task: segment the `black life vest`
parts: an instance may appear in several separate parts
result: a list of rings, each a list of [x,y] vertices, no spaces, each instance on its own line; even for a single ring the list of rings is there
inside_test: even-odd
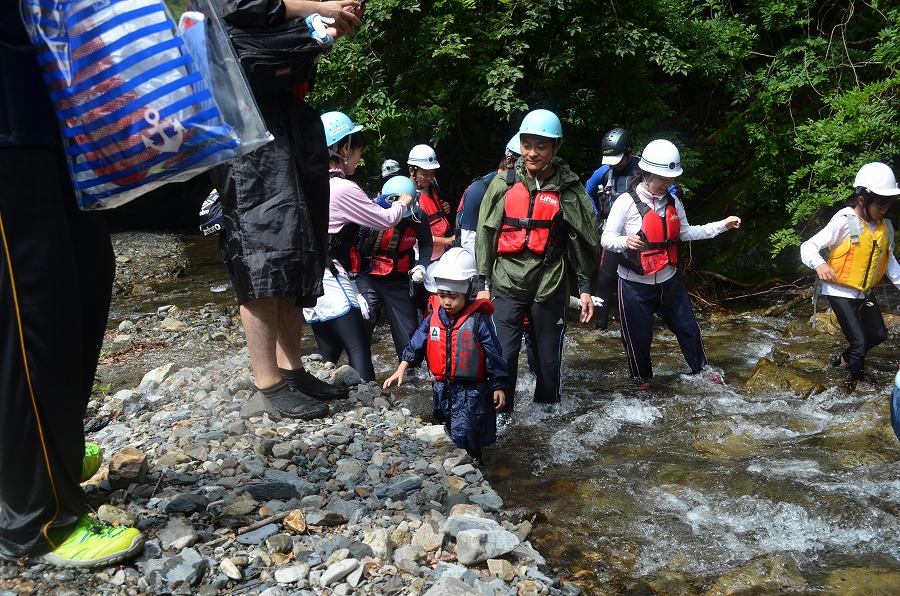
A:
[[[359,271],[361,259],[359,252],[359,244],[358,239],[361,225],[353,223],[348,223],[337,232],[328,235],[328,252],[329,261],[337,261],[343,267],[345,271]]]
[[[641,175],[641,171],[638,167],[639,160],[629,156],[630,166],[623,171],[617,172],[611,165],[604,176],[603,188],[601,196],[600,205],[598,205],[599,212],[599,216],[604,219],[608,216],[612,205],[619,196],[629,191],[633,181]]]
[[[546,263],[562,254],[565,247],[564,221],[559,192],[539,190],[529,191],[523,182],[510,170],[513,176],[507,175],[508,188],[504,201],[504,218],[498,241],[497,254],[515,254],[527,249],[538,255],[543,255]]]
[[[639,199],[636,192],[631,196],[642,219],[642,226],[638,234],[646,245],[643,251],[625,250],[625,258],[620,261],[624,267],[641,275],[649,275],[657,272],[669,265],[677,265],[678,260],[677,243],[680,232],[680,221],[675,204],[675,199],[668,194],[663,198],[666,202],[664,217],[660,217],[658,213],[648,205]]]
[[[440,318],[440,297],[430,296],[429,303],[431,310],[428,339],[426,347],[426,358],[435,380],[442,381],[483,381],[487,378],[483,348],[478,339],[478,326],[481,315],[491,315],[494,309],[490,300],[483,299],[473,301],[451,321],[449,328]]]

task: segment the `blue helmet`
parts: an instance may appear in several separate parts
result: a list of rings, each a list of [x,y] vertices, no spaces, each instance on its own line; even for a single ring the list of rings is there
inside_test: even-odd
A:
[[[562,139],[562,127],[560,119],[551,111],[543,109],[538,109],[528,113],[523,119],[519,130],[519,134],[529,134],[554,139]]]
[[[381,195],[399,195],[405,193],[415,196],[416,190],[415,185],[409,177],[400,175],[392,177],[385,182],[381,190]]]
[[[400,175],[389,178],[382,187],[380,195],[375,200],[375,202],[385,208],[389,208],[398,197],[400,195],[406,193],[416,198],[417,192],[414,184],[411,179],[405,176]],[[404,216],[409,216],[412,210],[408,208]]]
[[[350,118],[341,112],[333,111],[321,115],[321,118],[325,132],[327,146],[331,147],[346,137],[361,130],[363,126],[354,124]]]

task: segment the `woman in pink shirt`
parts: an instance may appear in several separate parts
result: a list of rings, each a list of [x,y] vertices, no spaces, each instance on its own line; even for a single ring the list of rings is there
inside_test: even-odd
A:
[[[380,231],[392,228],[399,222],[413,201],[413,197],[404,193],[387,209],[373,202],[357,184],[346,177],[354,175],[366,142],[360,126],[355,124],[342,112],[330,112],[322,115],[330,158],[330,174],[329,241],[328,246],[329,266],[324,273],[323,282],[325,294],[318,299],[315,307],[304,309],[304,316],[311,325],[318,345],[318,351],[325,361],[336,362],[345,350],[351,365],[364,381],[373,381],[375,377],[371,356],[371,349],[363,319],[368,317],[365,301],[361,299],[354,283],[349,274],[355,269],[357,237],[361,226]]]

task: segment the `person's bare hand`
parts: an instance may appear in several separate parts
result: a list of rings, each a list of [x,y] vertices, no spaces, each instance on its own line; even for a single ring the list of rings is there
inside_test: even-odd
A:
[[[324,2],[318,2],[316,9],[321,16],[334,19],[334,23],[328,28],[333,30],[328,32],[336,39],[351,32],[362,23],[359,17],[361,10],[361,6],[359,2],[355,0],[333,0]]]
[[[404,374],[398,370],[387,379],[384,381],[383,386],[384,389],[388,389],[394,381],[397,381],[397,387],[400,387],[402,385]]]
[[[639,235],[634,234],[627,236],[626,241],[626,247],[631,250],[644,250],[645,244]]]
[[[481,290],[477,292],[476,299],[481,299],[490,300],[491,296],[490,295],[490,291],[488,290]]]
[[[587,293],[580,294],[581,310],[579,319],[581,323],[586,323],[590,321],[593,316],[594,310],[593,301],[591,295]]]
[[[740,227],[741,223],[741,218],[734,216],[728,216],[724,221],[726,229],[736,229]]]
[[[817,274],[819,279],[826,282],[833,282],[837,281],[837,277],[836,273],[832,267],[826,263],[822,263],[822,264],[816,267],[815,270]]]

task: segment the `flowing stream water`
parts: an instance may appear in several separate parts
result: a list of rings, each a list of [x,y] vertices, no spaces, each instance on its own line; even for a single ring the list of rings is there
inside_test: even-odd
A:
[[[534,378],[520,371],[517,410],[495,445],[487,449],[484,473],[509,507],[520,507],[537,513],[531,540],[546,557],[549,565],[593,594],[807,593],[900,594],[900,445],[889,428],[887,402],[897,364],[895,335],[869,355],[867,363],[872,385],[850,389],[841,383],[841,372],[827,369],[828,358],[844,346],[843,336],[800,336],[785,331],[810,316],[808,303],[782,316],[762,317],[749,307],[722,313],[698,311],[709,360],[727,376],[724,387],[687,374],[675,337],[658,324],[652,351],[655,373],[650,394],[637,395],[631,385],[615,319],[608,331],[598,332],[570,317],[565,349],[564,401],[547,411],[529,403]],[[233,301],[212,239],[186,238],[191,267],[180,291],[187,302]],[[760,358],[771,358],[778,349],[789,351],[789,364],[826,389],[804,399],[790,391],[758,394],[744,389]],[[396,364],[388,329],[379,327],[373,347],[378,378],[386,378]],[[430,398],[430,384],[425,380],[405,384],[399,395],[407,400],[414,394]],[[523,353],[519,371],[528,370]]]

